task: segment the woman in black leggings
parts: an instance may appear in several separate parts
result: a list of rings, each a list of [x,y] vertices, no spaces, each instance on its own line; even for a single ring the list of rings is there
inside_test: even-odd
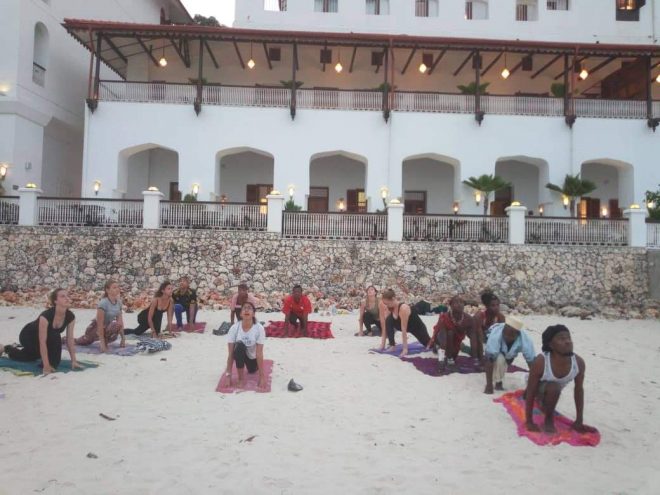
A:
[[[173,286],[168,280],[161,284],[152,301],[149,307],[140,312],[137,318],[139,326],[134,329],[129,329],[124,331],[125,334],[132,334],[141,335],[151,328],[153,338],[160,338],[161,327],[163,315],[167,312],[167,320],[166,333],[171,331],[174,309],[173,299],[172,298]]]
[[[22,330],[19,337],[21,347],[0,345],[0,356],[5,352],[11,360],[27,362],[37,360],[41,358],[44,376],[54,372],[61,362],[62,346],[62,340],[61,335],[66,329],[67,345],[71,359],[72,369],[80,368],[75,356],[75,345],[73,336],[75,316],[69,309],[70,305],[70,300],[66,290],[59,288],[49,294],[50,308],[40,314],[38,319],[26,325]]]
[[[381,337],[381,350],[385,350],[385,337],[387,336],[390,346],[395,346],[394,334],[397,329],[402,332],[402,350],[400,357],[406,356],[408,352],[408,333],[414,335],[421,344],[426,346],[430,340],[429,334],[425,325],[417,313],[407,304],[399,302],[393,290],[387,288],[382,295],[382,301],[390,312],[386,319],[386,330]]]

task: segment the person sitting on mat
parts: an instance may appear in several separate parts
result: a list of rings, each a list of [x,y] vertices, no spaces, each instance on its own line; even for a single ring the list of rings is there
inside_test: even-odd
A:
[[[481,294],[481,300],[485,308],[475,314],[474,318],[477,329],[477,356],[483,356],[483,348],[488,338],[488,333],[493,324],[500,323],[504,323],[505,319],[504,315],[500,311],[500,300],[492,291],[486,291]]]
[[[0,356],[5,352],[10,360],[25,362],[35,361],[41,358],[44,376],[55,372],[61,361],[62,347],[62,340],[61,335],[66,329],[66,338],[67,346],[70,356],[72,369],[78,369],[82,368],[77,362],[73,335],[75,320],[75,314],[69,310],[71,302],[66,290],[61,287],[51,292],[48,297],[50,308],[40,314],[36,320],[24,326],[19,335],[19,340],[22,347],[0,345]]]
[[[382,301],[390,313],[387,317],[385,323],[386,331],[381,334],[381,350],[385,350],[385,338],[387,338],[391,347],[395,346],[394,332],[398,330],[402,332],[402,350],[400,357],[406,356],[408,352],[408,333],[413,334],[424,347],[429,344],[430,338],[426,327],[418,314],[408,304],[399,302],[393,289],[386,289],[382,294]]]
[[[484,393],[493,395],[493,379],[495,383],[495,389],[504,391],[503,380],[508,367],[518,354],[522,353],[525,360],[530,368],[536,356],[532,340],[524,329],[524,322],[512,316],[507,316],[504,323],[497,323],[491,327],[485,350],[485,357],[486,385]]]
[[[108,344],[120,337],[120,347],[125,347],[125,342],[123,318],[122,313],[122,302],[120,298],[120,288],[118,283],[113,280],[108,280],[104,286],[104,296],[99,302],[97,306],[96,318],[92,320],[86,330],[84,335],[75,339],[76,345],[87,346],[98,340],[100,343],[100,350],[104,353],[108,351]]]
[[[434,345],[445,351],[444,362],[445,367],[455,365],[455,361],[461,349],[462,340],[469,335],[471,348],[472,357],[478,359],[477,333],[474,318],[464,312],[464,301],[460,295],[454,295],[449,302],[449,311],[440,314],[437,324],[433,327],[434,331],[433,336],[427,345],[429,349]]]
[[[261,324],[257,323],[255,315],[256,310],[254,305],[250,302],[245,302],[241,309],[240,320],[232,326],[227,335],[228,349],[228,355],[225,376],[229,386],[232,386],[231,375],[234,361],[236,365],[238,376],[238,387],[242,389],[245,385],[244,367],[246,367],[249,374],[259,373],[258,388],[263,389],[266,385],[263,362],[263,349],[266,338],[265,330]]]
[[[238,291],[232,297],[230,303],[230,322],[232,326],[236,320],[240,320],[242,307],[245,302],[249,302],[256,308],[258,304],[257,300],[250,294],[247,284],[243,283],[238,285]]]
[[[377,289],[372,285],[367,288],[366,296],[360,305],[359,326],[358,333],[354,334],[357,336],[369,335],[371,332],[372,324],[376,326],[381,334],[384,327],[385,316],[387,309],[384,304],[378,296]],[[363,333],[363,324],[366,329]]]
[[[303,293],[301,285],[295,285],[292,290],[292,293],[284,299],[282,312],[285,314],[285,325],[287,337],[294,330],[299,321],[301,333],[306,336],[307,334],[308,315],[312,312],[312,308],[310,300]]]
[[[173,287],[170,281],[165,281],[160,286],[148,308],[141,311],[137,316],[138,326],[134,329],[128,329],[123,333],[141,335],[151,328],[153,338],[160,338],[160,336],[163,315],[166,313],[167,317],[166,333],[170,333],[172,328],[173,310],[174,303],[172,297]]]
[[[582,433],[592,432],[596,430],[583,424],[584,393],[583,386],[585,371],[585,361],[573,352],[573,345],[569,329],[563,325],[555,325],[547,327],[542,336],[542,353],[537,356],[531,366],[525,395],[526,399],[526,430],[537,432],[541,430],[533,421],[534,400],[536,399],[545,415],[543,430],[547,433],[555,433],[554,417],[555,409],[562,391],[565,386],[574,380],[574,398],[576,410],[576,418],[572,426],[575,431]]]
[[[179,287],[173,291],[172,296],[174,304],[174,312],[178,329],[183,328],[183,314],[185,311],[186,317],[187,324],[192,324],[196,322],[197,304],[197,294],[195,289],[190,288],[190,280],[187,276],[183,276],[179,281]]]

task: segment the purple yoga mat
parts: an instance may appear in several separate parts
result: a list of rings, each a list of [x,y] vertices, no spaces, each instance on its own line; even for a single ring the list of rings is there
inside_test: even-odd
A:
[[[385,350],[375,349],[370,349],[370,352],[381,354],[397,356],[397,358],[402,351],[402,344],[399,344],[394,347]],[[421,343],[415,342],[408,345],[408,355],[413,355],[420,354],[427,351],[425,347]]]
[[[128,344],[123,348],[120,347],[119,342],[113,342],[108,345],[108,354],[123,356],[132,356],[140,352],[139,351],[135,344]],[[97,341],[88,346],[84,346],[76,345],[76,354],[91,354],[96,355],[101,354],[99,341]],[[66,343],[63,341],[63,347],[66,348]]]
[[[436,377],[441,376],[445,376],[454,373],[468,374],[473,373],[481,373],[483,371],[479,364],[474,362],[473,358],[465,356],[457,356],[455,370],[444,369],[436,357],[407,357],[401,358],[405,361],[412,363],[418,370],[427,375]],[[508,373],[528,371],[511,364],[508,368]]]

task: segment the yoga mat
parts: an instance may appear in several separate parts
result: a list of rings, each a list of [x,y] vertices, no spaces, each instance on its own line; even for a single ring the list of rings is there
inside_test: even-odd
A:
[[[0,371],[6,371],[18,376],[38,376],[43,374],[43,370],[40,366],[40,361],[24,362],[14,361],[4,357],[0,359]],[[75,370],[71,370],[71,360],[62,359],[56,372],[61,373],[68,373]],[[82,369],[74,371],[78,372],[83,371],[89,368],[96,368],[100,365],[97,363],[79,360],[78,362],[82,367]]]
[[[115,341],[108,345],[108,351],[106,354],[122,356],[132,356],[140,352],[139,351],[134,344],[126,344],[125,348],[120,348],[119,341]],[[101,354],[100,345],[98,341],[97,341],[88,346],[75,345],[76,354],[86,354],[97,355]],[[66,347],[66,343],[63,341],[63,347]]]
[[[412,363],[418,370],[427,375],[436,377],[441,376],[445,376],[454,373],[468,374],[475,373],[482,373],[483,371],[478,364],[474,363],[473,358],[466,356],[458,356],[455,361],[455,370],[446,369],[441,367],[441,364],[436,356],[432,357],[417,357],[409,358],[407,357],[401,358],[405,361]],[[528,371],[511,364],[508,368],[508,373]]]
[[[218,329],[213,330],[213,334],[217,336],[226,335],[230,329],[232,327],[231,326],[230,322],[223,322],[219,327]]]
[[[259,393],[271,393],[273,361],[271,360],[264,360],[264,371],[266,379],[266,386],[262,391],[257,388],[259,377],[259,373],[249,374],[245,368],[246,380],[245,388],[239,389],[235,385],[231,387],[227,386],[227,379],[224,375],[224,370],[216,388],[216,392],[225,393],[223,394],[239,393],[247,391],[253,391]],[[232,370],[232,383],[237,384],[238,380],[238,375],[235,366]]]
[[[550,434],[543,432],[529,432],[525,426],[526,419],[525,410],[525,401],[523,398],[524,389],[512,392],[506,393],[493,401],[503,405],[514,421],[517,427],[518,435],[526,437],[538,445],[557,445],[561,443],[567,443],[573,446],[589,446],[596,447],[600,442],[600,434],[598,431],[591,433],[579,433],[571,429],[573,421],[555,411],[555,427],[558,433]],[[538,404],[535,403],[533,416],[535,424],[542,426],[545,418],[544,413],[538,408]]]
[[[307,326],[307,335],[302,334],[299,327],[297,325],[291,332],[289,336],[285,334],[285,321],[269,321],[269,325],[265,327],[266,335],[268,337],[281,338],[298,338],[305,337],[315,339],[329,339],[334,337],[331,331],[331,322],[326,322],[308,321]]]
[[[174,331],[176,332],[180,332],[182,331],[188,333],[195,333],[204,334],[206,326],[206,322],[195,322],[197,323],[183,325],[182,329],[177,329],[175,326]]]
[[[398,356],[402,351],[402,344],[399,344],[391,348],[383,350],[377,349],[370,349],[369,352],[387,355]],[[408,355],[414,355],[422,353],[428,351],[421,343],[417,342],[413,342],[408,345]],[[405,357],[402,359],[406,359]]]

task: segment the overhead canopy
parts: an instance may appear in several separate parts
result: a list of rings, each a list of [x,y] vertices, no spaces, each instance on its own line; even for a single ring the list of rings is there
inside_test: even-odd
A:
[[[65,19],[63,25],[67,31],[90,51],[95,52],[99,36],[101,40],[100,58],[122,78],[126,78],[128,57],[147,51],[146,43],[155,40],[169,40],[174,45],[186,41],[199,40],[223,42],[249,42],[285,44],[369,47],[415,48],[429,50],[443,50],[497,52],[503,51],[530,54],[577,54],[581,57],[639,57],[643,56],[660,57],[660,47],[653,45],[627,45],[544,42],[532,41],[457,38],[363,33],[341,33],[246,29],[192,25],[148,24],[72,19]]]

